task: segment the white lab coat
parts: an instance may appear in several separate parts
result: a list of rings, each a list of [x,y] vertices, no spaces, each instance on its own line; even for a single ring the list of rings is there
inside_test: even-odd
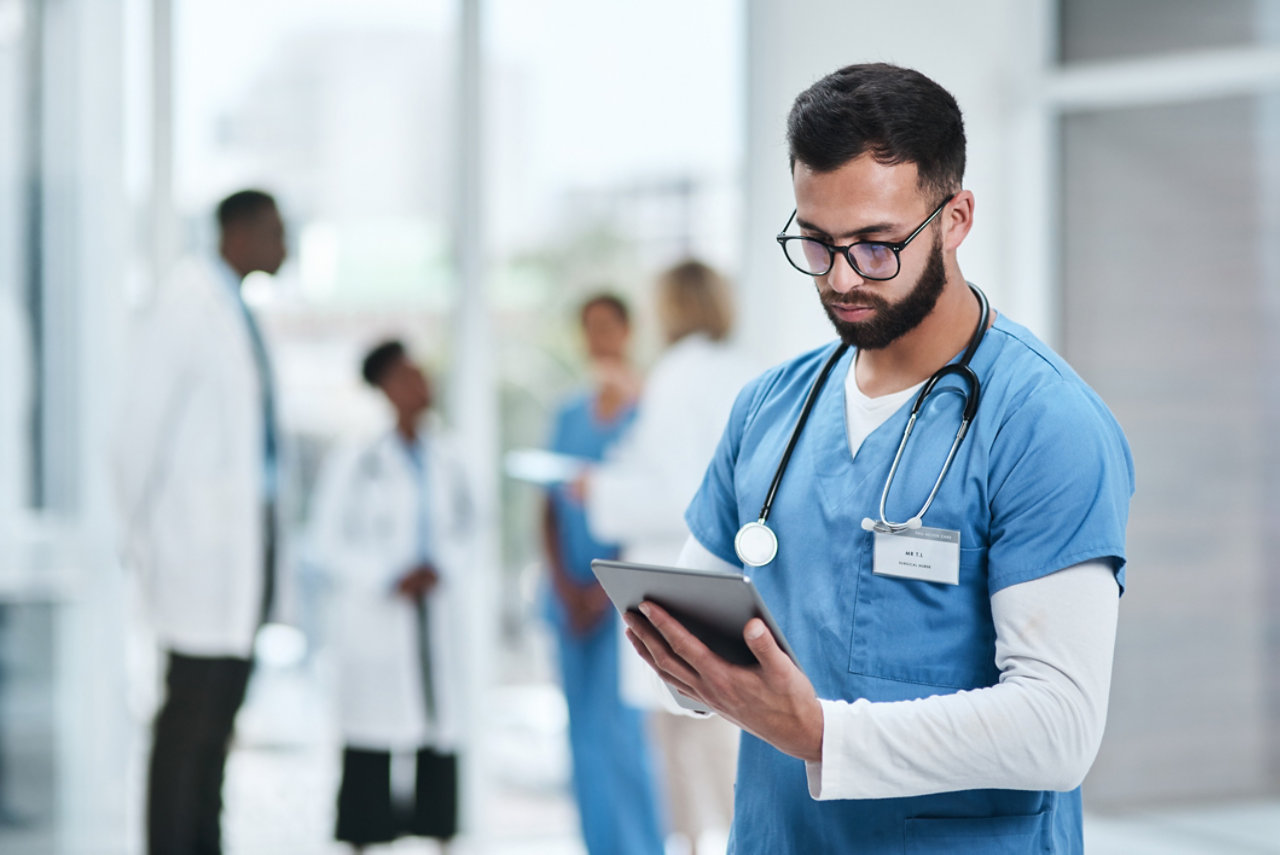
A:
[[[217,263],[184,262],[148,314],[141,320],[122,380],[123,395],[114,438],[114,461],[122,543],[126,560],[140,572],[144,601],[160,646],[189,655],[249,658],[261,616],[264,581],[264,430],[261,382],[250,334],[233,288],[236,276],[220,259]]]
[[[419,479],[396,433],[340,447],[326,462],[316,493],[312,542],[315,561],[332,574],[335,582],[334,643],[338,666],[341,729],[347,745],[373,750],[400,750],[431,746],[449,751],[457,745],[462,728],[463,637],[461,591],[465,574],[471,569],[473,520],[471,501],[460,461],[440,431],[425,429],[420,438],[426,451],[425,484],[428,504],[430,549],[441,580],[427,597],[431,677],[436,717],[428,719],[423,689],[418,619],[415,605],[395,592],[396,581],[418,564]]]
[[[755,373],[752,364],[730,345],[713,342],[702,334],[688,335],[667,349],[651,369],[637,408],[637,418],[628,433],[613,447],[603,463],[592,470],[586,503],[589,525],[599,540],[621,542],[624,559],[641,563],[671,564],[677,559],[688,533],[682,515],[698,488],[724,428],[737,393]]]
[[[678,558],[688,534],[683,514],[698,488],[723,431],[738,392],[756,372],[752,364],[733,347],[697,334],[687,336],[666,350],[651,370],[637,408],[637,417],[628,433],[612,448],[602,464],[592,470],[586,500],[589,527],[600,540],[620,542],[623,559],[639,563],[673,565]],[[632,705],[679,711],[657,677],[625,641],[620,646],[620,692]]]

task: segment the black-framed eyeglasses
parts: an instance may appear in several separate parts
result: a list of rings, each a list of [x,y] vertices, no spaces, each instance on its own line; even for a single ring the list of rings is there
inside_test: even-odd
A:
[[[952,194],[942,201],[929,217],[900,242],[862,241],[843,246],[830,244],[816,238],[786,235],[786,231],[796,217],[796,209],[792,213],[783,229],[776,238],[790,264],[802,273],[813,276],[825,276],[834,266],[836,253],[842,254],[855,272],[864,279],[878,281],[893,279],[900,271],[900,254],[942,211],[956,195]]]

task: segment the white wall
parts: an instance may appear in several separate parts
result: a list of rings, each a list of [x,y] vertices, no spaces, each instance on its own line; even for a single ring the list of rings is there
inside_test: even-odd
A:
[[[789,267],[773,239],[793,207],[784,123],[794,97],[825,74],[855,62],[885,61],[916,68],[935,79],[955,95],[964,113],[969,144],[966,185],[976,196],[975,227],[959,254],[964,275],[984,288],[996,307],[1045,335],[1052,330],[1042,217],[1027,215],[1045,204],[1047,147],[1025,145],[1047,135],[1034,94],[1047,56],[1048,0],[976,0],[964,3],[909,0],[890,5],[859,0],[800,0],[786,4],[765,0],[748,0],[745,256],[742,277],[744,338],[773,363],[834,337],[808,280]]]

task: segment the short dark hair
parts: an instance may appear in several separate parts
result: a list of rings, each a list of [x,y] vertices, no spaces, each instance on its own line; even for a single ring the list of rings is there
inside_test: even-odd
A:
[[[883,63],[849,65],[819,80],[796,98],[786,123],[792,170],[797,161],[820,173],[834,171],[868,151],[881,164],[913,163],[917,166],[919,187],[933,191],[939,198],[958,191],[963,181],[966,145],[961,111],[952,94],[918,71]]]
[[[406,357],[406,350],[404,345],[400,340],[385,340],[373,347],[364,358],[361,369],[362,377],[368,385],[378,387],[393,364]]]
[[[220,229],[225,230],[229,226],[244,222],[261,214],[265,209],[278,207],[272,194],[256,189],[245,189],[229,195],[220,202],[216,210],[216,217]]]
[[[590,310],[598,306],[605,306],[612,310],[624,324],[630,325],[630,311],[625,301],[618,295],[608,292],[599,292],[585,299],[580,305],[579,316],[581,322],[585,324],[586,316]]]

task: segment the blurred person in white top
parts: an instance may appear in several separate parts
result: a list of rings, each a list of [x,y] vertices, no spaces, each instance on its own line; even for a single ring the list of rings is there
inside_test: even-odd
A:
[[[286,258],[284,225],[273,197],[258,190],[244,190],[227,197],[218,207],[219,251],[217,259],[185,262],[176,270],[132,342],[115,436],[114,461],[124,561],[139,573],[148,622],[167,658],[166,696],[155,722],[148,788],[148,842],[150,855],[220,852],[221,789],[229,739],[248,682],[255,635],[270,609],[274,584],[274,539],[279,447],[272,376],[263,335],[241,295],[241,283],[252,272],[276,273]]]
[[[340,722],[344,748],[335,837],[357,849],[412,834],[447,842],[457,831],[458,752],[463,721],[461,591],[471,567],[472,505],[463,467],[444,430],[427,417],[432,403],[431,384],[398,340],[376,345],[363,360],[362,376],[385,396],[394,422],[377,435],[345,443],[328,457],[319,481],[311,523],[316,562],[330,572],[335,583],[334,648],[338,664]],[[412,756],[416,763],[414,794],[401,800],[391,789],[393,753]]]
[[[580,482],[589,523],[598,538],[621,543],[623,560],[664,565],[675,565],[688,533],[682,514],[695,493],[719,439],[738,391],[754,373],[754,366],[727,341],[734,317],[729,285],[719,273],[699,260],[686,260],[663,272],[656,284],[657,314],[667,346],[647,377],[634,426],[597,467],[592,467]],[[629,701],[659,709],[652,722],[663,759],[672,828],[694,852],[703,834],[728,830],[732,816],[732,796],[738,729],[717,717],[695,718],[680,710],[627,643],[622,645],[622,691]]]

